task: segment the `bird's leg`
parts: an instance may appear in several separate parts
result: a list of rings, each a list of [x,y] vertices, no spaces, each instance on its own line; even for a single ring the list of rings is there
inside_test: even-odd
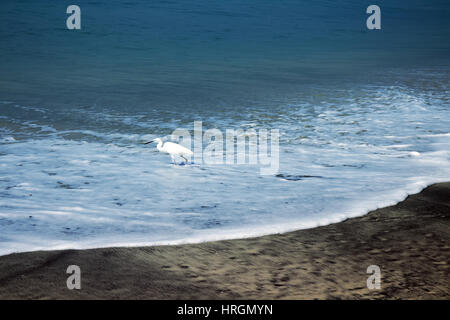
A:
[[[186,157],[182,156],[181,156],[185,161],[186,166],[188,163],[188,159]]]
[[[175,164],[176,165],[177,164],[173,155],[171,155],[171,159],[174,165]]]

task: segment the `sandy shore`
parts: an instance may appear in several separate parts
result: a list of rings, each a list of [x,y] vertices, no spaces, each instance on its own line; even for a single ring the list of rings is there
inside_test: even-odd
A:
[[[187,245],[128,248],[116,248],[20,253],[0,257],[0,298],[39,299],[105,299],[109,298],[142,299],[332,299],[400,298],[405,299],[450,299],[450,182],[434,185],[396,205],[374,211],[362,217],[349,219],[343,222],[313,229],[248,239],[224,241]],[[66,267],[72,264],[80,266],[82,274],[82,290],[68,290],[66,286]],[[373,264],[381,267],[381,290],[368,290],[366,286],[366,267]]]

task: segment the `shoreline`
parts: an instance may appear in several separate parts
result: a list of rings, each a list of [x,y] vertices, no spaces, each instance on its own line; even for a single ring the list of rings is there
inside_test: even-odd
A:
[[[43,248],[44,247],[37,247],[30,249],[4,252],[0,252],[0,257],[7,256],[13,254],[54,251],[73,250],[82,250],[103,249],[123,247],[123,248],[146,247],[172,246],[201,244],[203,243],[234,240],[242,240],[267,236],[283,234],[304,230],[313,229],[337,223],[343,222],[349,219],[361,217],[381,208],[393,206],[403,201],[409,196],[420,192],[429,186],[448,182],[445,180],[439,181],[427,184],[415,184],[419,186],[408,191],[404,191],[400,199],[395,200],[391,199],[383,202],[383,204],[370,208],[364,208],[361,213],[354,213],[346,215],[342,218],[328,218],[326,222],[290,223],[288,228],[288,223],[279,224],[275,230],[267,231],[267,226],[259,227],[257,232],[253,231],[249,234],[248,228],[225,230],[216,230],[216,234],[212,236],[201,237],[197,236],[183,239],[142,242],[124,242],[108,243],[104,245],[92,245],[70,246],[66,244]]]
[[[0,256],[0,298],[7,299],[248,299],[450,299],[450,293],[450,182],[434,184],[394,205],[372,211],[364,215],[313,228],[249,238],[188,244],[141,247],[120,247],[74,250],[37,251],[11,254]],[[66,269],[71,264],[79,265],[82,273],[82,290],[68,290],[66,286]],[[379,265],[381,270],[381,290],[367,290],[366,281],[369,275],[365,271],[369,265]]]

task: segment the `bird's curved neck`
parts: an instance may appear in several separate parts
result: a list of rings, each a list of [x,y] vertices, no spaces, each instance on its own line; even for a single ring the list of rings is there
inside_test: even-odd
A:
[[[157,145],[157,149],[160,150],[163,148],[163,142],[161,141],[159,141]]]

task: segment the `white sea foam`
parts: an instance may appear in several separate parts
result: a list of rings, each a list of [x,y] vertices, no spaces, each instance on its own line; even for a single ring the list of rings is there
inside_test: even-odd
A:
[[[400,88],[367,88],[367,96],[358,96],[358,104],[351,95],[336,102],[330,97],[319,103],[303,102],[272,110],[268,116],[266,109],[247,118],[230,119],[227,114],[204,121],[222,129],[243,127],[280,129],[280,176],[260,176],[258,168],[251,166],[209,166],[202,163],[189,166],[173,166],[166,155],[155,152],[154,146],[140,144],[159,136],[169,135],[180,123],[173,121],[173,127],[168,127],[165,120],[146,120],[141,116],[103,114],[101,125],[97,128],[102,112],[78,110],[74,114],[95,125],[80,128],[60,127],[67,123],[38,118],[31,121],[5,117],[2,121],[9,125],[0,137],[0,255],[19,251],[159,244],[172,244],[249,237],[313,227],[344,220],[383,206],[392,205],[432,183],[450,180],[450,108],[444,108],[445,99],[437,99],[435,94],[414,99],[414,92]],[[162,124],[160,130],[142,131],[146,126],[156,128],[158,121]],[[135,125],[136,131],[122,125]],[[78,117],[75,123],[81,127],[82,122]],[[39,114],[53,114],[40,109]],[[192,123],[182,123],[190,130]]]

